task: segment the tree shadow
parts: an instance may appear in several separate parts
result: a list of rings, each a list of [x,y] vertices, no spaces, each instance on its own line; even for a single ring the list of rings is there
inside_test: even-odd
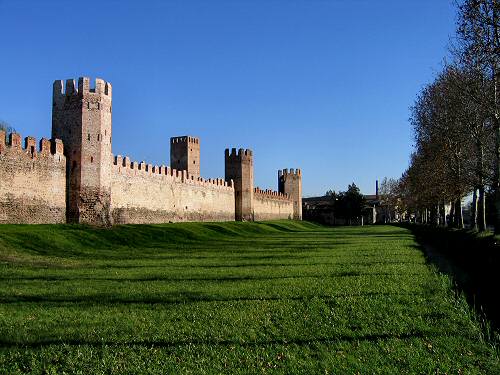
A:
[[[199,339],[183,340],[133,340],[121,342],[117,341],[96,340],[52,339],[54,338],[43,339],[33,342],[25,342],[21,343],[0,338],[0,347],[6,348],[22,346],[24,348],[37,348],[54,345],[64,345],[75,346],[86,345],[96,347],[110,346],[114,347],[125,346],[137,346],[167,348],[174,348],[186,345],[232,346],[251,347],[260,347],[272,345],[290,345],[307,346],[319,344],[337,344],[340,342],[358,342],[362,341],[375,342],[394,339],[404,340],[421,339],[423,338],[428,339],[437,336],[436,333],[429,331],[413,331],[413,332],[369,334],[340,334],[326,337],[302,338],[289,338],[245,341],[236,339],[232,340]]]
[[[44,304],[56,305],[65,304],[78,304],[78,306],[101,306],[124,305],[135,305],[139,304],[148,305],[153,305],[157,304],[166,305],[170,305],[207,303],[242,302],[246,301],[255,302],[286,301],[302,301],[306,302],[313,298],[320,298],[326,302],[338,299],[358,297],[361,298],[384,297],[394,298],[399,297],[405,297],[428,296],[428,292],[416,291],[403,291],[399,292],[387,291],[346,293],[322,294],[317,293],[309,295],[290,295],[284,296],[280,294],[233,296],[229,295],[221,295],[185,290],[177,292],[167,293],[161,296],[137,296],[133,298],[125,296],[116,296],[103,293],[97,293],[93,295],[70,296],[38,295],[25,295],[8,298],[2,298],[0,302],[4,304],[34,303],[39,305]]]
[[[474,233],[463,231],[453,231],[442,228],[423,228],[417,226],[409,228],[415,236],[418,246],[412,246],[424,253],[428,263],[436,267],[438,271],[451,277],[454,283],[455,290],[459,293],[463,293],[469,304],[475,311],[481,319],[487,320],[495,331],[500,331],[500,300],[498,296],[498,290],[500,286],[500,251],[494,243],[487,238],[478,238]]]

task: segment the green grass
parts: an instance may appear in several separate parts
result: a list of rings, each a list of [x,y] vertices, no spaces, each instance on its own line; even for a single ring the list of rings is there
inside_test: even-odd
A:
[[[408,230],[389,226],[328,228],[304,222],[281,221],[266,223],[195,223],[156,225],[119,226],[109,230],[77,226],[0,226],[0,373],[154,374],[163,373],[296,373],[347,374],[396,373],[469,374],[500,373],[498,353],[493,344],[484,339],[484,330],[463,298],[457,297],[448,278],[439,274],[430,266]]]

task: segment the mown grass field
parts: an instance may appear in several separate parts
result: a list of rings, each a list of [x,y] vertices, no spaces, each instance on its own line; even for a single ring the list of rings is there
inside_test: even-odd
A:
[[[500,374],[498,352],[484,337],[484,332],[466,303],[453,292],[450,280],[430,267],[409,231],[391,226],[328,228],[308,223],[284,221],[268,223],[178,224],[115,227],[110,230],[73,226],[0,226],[0,373],[154,374],[201,373],[371,374],[375,373]]]

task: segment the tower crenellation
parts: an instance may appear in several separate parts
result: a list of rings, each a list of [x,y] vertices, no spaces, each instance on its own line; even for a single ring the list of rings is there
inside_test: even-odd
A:
[[[240,148],[237,152],[236,148],[232,148],[230,152],[229,148],[225,150],[225,178],[227,182],[233,180],[235,192],[235,218],[239,221],[252,221],[254,217],[254,209],[253,205],[254,187],[253,154],[250,149],[244,149]]]
[[[186,170],[188,174],[196,177],[200,176],[200,142],[199,138],[190,136],[182,136],[178,137],[172,137],[170,140],[170,167],[179,170]]]
[[[293,203],[293,209],[294,213],[293,218],[296,220],[302,220],[302,176],[301,169],[284,169],[278,171],[278,186],[279,192],[288,195],[292,199]]]

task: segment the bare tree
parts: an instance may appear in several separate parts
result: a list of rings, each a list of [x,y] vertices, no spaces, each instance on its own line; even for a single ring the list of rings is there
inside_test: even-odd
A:
[[[398,181],[392,178],[385,177],[382,181],[380,185],[379,194],[381,205],[385,212],[385,218],[390,222],[395,219],[394,215],[398,210],[399,197],[398,194]]]
[[[470,137],[467,125],[467,117],[463,108],[463,96],[456,82],[457,76],[456,68],[447,66],[437,77],[435,81],[423,89],[412,108],[411,122],[414,128],[416,143],[416,154],[412,159],[412,166],[409,175],[421,191],[418,195],[425,221],[431,221],[435,223],[441,218],[440,207],[443,200],[449,200],[454,210],[449,214],[453,219],[453,226],[463,228],[462,205],[462,198],[469,192],[467,161],[471,159],[468,154],[470,149]]]
[[[5,139],[7,142],[7,138],[10,133],[15,133],[16,131],[15,129],[6,122],[2,120],[0,120],[0,130],[6,131],[5,132]]]
[[[464,66],[473,67],[491,81],[483,104],[487,111],[488,119],[494,131],[495,146],[494,151],[494,162],[492,186],[495,192],[495,204],[496,208],[495,221],[495,233],[500,233],[500,97],[500,17],[500,0],[464,0],[458,7],[457,42],[454,51]]]

